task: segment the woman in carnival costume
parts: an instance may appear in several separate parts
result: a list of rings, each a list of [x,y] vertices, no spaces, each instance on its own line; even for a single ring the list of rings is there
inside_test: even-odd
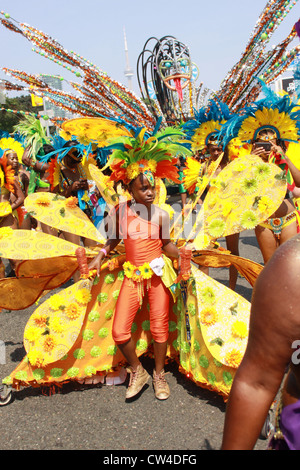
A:
[[[59,194],[65,197],[73,197],[77,199],[79,207],[91,218],[91,205],[89,193],[89,186],[88,182],[91,178],[89,174],[87,165],[83,165],[82,162],[86,151],[85,147],[75,140],[63,141],[60,148],[57,148],[45,157],[46,162],[54,156],[49,164],[49,179],[51,187],[51,192]],[[68,240],[79,245],[81,238],[70,233],[64,233],[64,237]]]
[[[160,231],[160,217],[167,217],[160,207],[166,208],[164,186],[159,178],[167,177],[176,181],[178,176],[173,157],[185,148],[179,145],[184,134],[175,129],[165,129],[153,135],[146,134],[144,128],[132,136],[126,135],[110,145],[113,150],[110,162],[111,178],[94,165],[89,166],[92,177],[107,203],[117,208],[119,226],[124,228],[122,214],[129,215],[130,226],[148,235],[149,226],[157,238],[135,239],[125,238],[123,244],[114,239],[111,245],[79,208],[76,199],[49,193],[29,195],[25,202],[26,210],[33,213],[37,219],[54,227],[95,240],[101,252],[86,247],[86,257],[93,270],[86,265],[78,282],[52,296],[40,305],[29,319],[24,332],[25,358],[10,375],[2,381],[3,387],[42,386],[59,385],[69,381],[95,380],[125,363],[124,357],[114,338],[121,344],[125,340],[134,343],[136,357],[151,351],[152,332],[157,335],[156,326],[149,317],[149,311],[154,305],[149,300],[147,288],[158,283],[164,294],[164,314],[166,315],[166,288],[169,292],[169,318],[161,319],[163,326],[163,337],[154,336],[163,349],[157,355],[179,360],[181,371],[200,386],[213,390],[227,398],[237,368],[243,356],[247,340],[250,304],[242,297],[203,273],[194,265],[189,265],[190,257],[199,266],[235,266],[252,286],[262,267],[256,263],[210,247],[214,239],[247,229],[251,223],[263,221],[266,214],[274,211],[286,190],[286,182],[277,178],[279,171],[275,165],[270,165],[271,172],[264,176],[264,184],[252,194],[241,191],[240,180],[250,179],[260,171],[260,159],[253,157],[234,161],[222,170],[209,190],[204,202],[202,224],[192,227],[185,239],[172,220],[170,243],[168,234],[162,237]],[[15,278],[9,281],[16,294],[11,298],[4,280],[0,282],[0,307],[18,310],[31,306],[43,292],[61,286],[79,268],[76,253],[83,248],[43,233],[18,230],[9,235],[9,243],[0,237],[0,250],[7,255],[24,260],[18,267]],[[141,191],[147,193],[145,204],[146,212],[138,214],[132,202],[118,205],[114,184],[119,179],[129,183],[134,180],[129,189],[139,200]],[[132,289],[131,284],[136,286],[136,295],[131,304],[125,299],[132,317],[123,326],[118,311],[125,289]],[[270,198],[268,210],[261,211],[258,204],[252,209],[255,200],[265,197],[267,191]],[[153,176],[159,180],[162,190],[153,201]],[[172,258],[165,255],[161,258],[162,238],[172,250]],[[171,243],[175,243],[181,252],[181,269],[177,274],[176,258],[178,251]],[[160,205],[154,211],[149,224],[148,215],[152,201]],[[157,371],[164,388],[163,399],[169,394],[162,374]],[[130,396],[135,381],[131,370]],[[159,261],[151,268],[150,264],[152,256]],[[149,378],[144,371],[140,385]],[[2,390],[1,394],[2,404],[8,394]],[[193,251],[183,248],[192,241]],[[135,309],[139,310],[132,324]],[[168,323],[168,336],[166,345],[166,327]],[[30,246],[24,253],[23,245]]]
[[[89,194],[89,190],[88,179],[91,179],[88,170],[88,155],[89,151],[88,147],[74,140],[66,140],[57,134],[51,137],[51,139],[46,137],[45,133],[38,120],[31,117],[16,126],[15,130],[21,134],[25,140],[27,147],[23,156],[23,163],[30,169],[30,177],[29,194],[36,192],[46,192],[51,191],[69,197],[76,197],[81,209],[90,215],[91,211],[91,204]],[[63,232],[64,239],[80,245],[80,237],[70,233]],[[54,235],[59,233],[47,224],[41,224],[42,230],[47,233]],[[89,162],[96,164],[94,159],[89,158]]]
[[[8,133],[7,136],[3,136],[0,140],[0,149],[5,150],[9,149],[11,153],[8,153],[8,165],[12,167],[14,171],[15,178],[17,182],[21,188],[25,198],[28,193],[29,178],[27,172],[23,169],[22,159],[24,152],[24,147],[21,141],[19,141],[17,137],[11,137]],[[24,206],[17,205],[19,206],[16,209],[16,213],[18,220],[18,225],[20,229],[23,226],[24,218]],[[11,202],[15,202],[16,198],[13,195],[11,198]]]
[[[206,176],[211,176],[216,177],[219,173],[229,162],[233,158],[232,151],[229,159],[228,148],[223,152],[222,145],[218,138],[218,135],[222,125],[226,123],[231,116],[230,110],[227,105],[218,101],[210,100],[207,106],[199,109],[195,114],[195,118],[189,121],[183,125],[183,130],[185,131],[187,139],[193,153],[200,152],[204,152],[208,153],[208,158],[202,163],[198,161],[193,157],[188,158],[186,164],[186,169],[182,171],[185,175],[184,186],[190,194],[196,190],[196,184],[192,174],[196,174],[206,182]],[[239,232],[226,237],[226,245],[228,250],[235,255],[239,256]],[[230,266],[229,275],[229,287],[234,290],[236,285],[238,272],[234,266]],[[202,201],[205,197],[209,186],[205,187],[201,184],[198,196]]]
[[[259,157],[266,163],[275,163],[282,171],[282,178],[287,178],[287,189],[292,192],[295,187],[300,187],[299,141],[300,135],[300,107],[287,95],[280,97],[264,86],[265,98],[242,110],[242,112],[231,119],[225,124],[221,132],[224,138],[224,145],[233,138],[238,138],[241,142],[250,146],[250,153]],[[254,229],[265,263],[269,260],[277,247],[299,232],[299,212],[292,199],[287,192],[286,197],[274,213]],[[254,186],[260,183],[253,181]]]
[[[15,167],[18,163],[18,159],[17,155],[13,150],[7,149],[3,152],[0,148],[1,155],[0,160],[0,228],[6,229],[9,234],[11,230],[19,229],[19,224],[17,210],[21,207],[24,201],[24,195],[20,186],[15,177]],[[1,259],[0,270],[0,277],[5,278],[5,266]],[[11,259],[11,263],[13,266],[13,262]]]

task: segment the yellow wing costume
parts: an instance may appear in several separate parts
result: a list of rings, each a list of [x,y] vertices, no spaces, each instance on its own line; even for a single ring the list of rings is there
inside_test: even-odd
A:
[[[278,207],[285,196],[287,187],[286,179],[282,177],[282,172],[275,164],[265,163],[258,157],[248,155],[234,160],[222,170],[216,178],[210,180],[210,187],[201,210],[191,233],[187,236],[187,240],[194,239],[194,245],[196,249],[206,248],[212,240],[253,228],[270,216]]]
[[[105,239],[82,210],[77,205],[77,198],[73,197],[68,198],[55,194],[47,192],[29,194],[25,201],[25,205],[26,211],[45,224],[65,232],[69,232],[95,241],[102,244],[105,243]]]
[[[3,382],[17,389],[21,386],[35,386],[59,384],[72,380],[80,380],[114,370],[125,361],[112,339],[112,321],[117,300],[124,276],[123,265],[126,256],[119,252],[113,252],[102,267],[100,277],[93,273],[83,276],[78,282],[54,295],[41,304],[29,319],[24,332],[26,356],[17,367]],[[250,304],[240,296],[206,275],[193,265],[189,279],[185,281],[185,287],[173,280],[169,287],[173,294],[170,298],[168,357],[178,361],[180,365],[180,370],[202,387],[212,389],[227,398],[237,368],[244,354],[248,331]],[[209,241],[224,235],[249,228],[249,220],[254,223],[253,218],[244,216],[246,211],[253,211],[257,224],[269,215],[281,201],[285,192],[286,182],[278,177],[279,170],[260,168],[257,160],[245,157],[233,162],[212,181],[205,204],[204,223],[198,231],[198,220],[182,241],[191,241],[197,249],[192,258],[196,265],[228,266],[232,264],[253,284],[262,267],[257,264],[223,251],[208,249]],[[18,265],[16,282],[26,282],[28,286],[37,283],[37,288],[30,287],[32,300],[64,281],[79,267],[76,257],[77,246],[51,236],[30,236],[36,237],[31,249],[22,253],[24,261]],[[44,223],[97,241],[100,247],[105,240],[76,205],[72,198],[66,199],[50,193],[36,193],[26,199],[26,209]],[[151,351],[151,338],[148,313],[148,300],[146,296],[133,324],[132,334],[138,356]],[[109,186],[105,177],[97,168],[90,164],[90,172],[106,202],[115,205],[118,201],[118,196],[114,188]],[[3,256],[8,257],[16,253],[15,245],[18,235],[5,233],[5,247],[0,245]],[[165,206],[166,193],[162,182],[158,180],[159,187],[157,201],[160,206]],[[88,249],[86,254],[89,261],[96,252]],[[53,252],[50,263],[47,247]],[[256,185],[252,182],[255,175],[260,184]],[[212,225],[219,218],[223,223]],[[243,196],[243,202],[236,201]],[[11,237],[12,243],[7,243]]]

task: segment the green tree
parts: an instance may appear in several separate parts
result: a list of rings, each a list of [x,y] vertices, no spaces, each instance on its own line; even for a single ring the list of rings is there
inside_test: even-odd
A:
[[[6,98],[6,100],[2,107],[3,108],[12,110],[28,112],[37,114],[39,111],[43,110],[43,107],[33,107],[31,103],[31,95],[23,95],[19,97],[10,98]],[[22,118],[22,114],[9,112],[2,110],[0,112],[0,130],[6,131],[12,134],[14,126],[18,124],[18,123]]]

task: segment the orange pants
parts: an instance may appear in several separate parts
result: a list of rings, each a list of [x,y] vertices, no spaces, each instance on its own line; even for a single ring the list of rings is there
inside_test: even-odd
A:
[[[138,297],[137,288],[126,276],[122,284],[116,306],[112,330],[112,336],[116,344],[120,344],[125,343],[131,339],[131,328],[136,314],[140,306]],[[159,276],[153,275],[151,279],[151,286],[148,290],[148,296],[150,308],[150,330],[154,341],[160,343],[167,341],[169,328],[169,301],[170,299],[168,290]],[[144,288],[146,293],[146,281],[144,281]]]

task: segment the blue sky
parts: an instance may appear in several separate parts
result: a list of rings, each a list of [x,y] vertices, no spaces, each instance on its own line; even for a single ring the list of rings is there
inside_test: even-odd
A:
[[[126,31],[130,64],[135,71],[138,57],[147,39],[153,36],[159,39],[166,35],[172,35],[182,42],[189,46],[192,59],[197,65],[200,72],[199,81],[203,81],[205,86],[216,90],[231,67],[239,60],[259,16],[266,4],[266,0],[243,1],[239,0],[175,0],[171,1],[159,0],[144,1],[140,0],[65,0],[50,0],[46,2],[39,0],[1,0],[0,9],[18,21],[26,23],[49,34],[68,50],[72,50],[91,61],[115,79],[127,86],[127,80],[124,75],[125,61],[123,27]],[[74,81],[74,75],[50,61],[31,51],[32,45],[26,39],[8,30],[0,25],[1,56],[0,67],[13,68],[31,73],[59,74]],[[290,12],[270,40],[268,48],[284,39],[290,32],[294,23],[299,19],[299,3]],[[133,80],[134,90],[138,95],[137,79]],[[1,70],[0,78],[8,78]],[[293,44],[300,44],[298,38]]]

